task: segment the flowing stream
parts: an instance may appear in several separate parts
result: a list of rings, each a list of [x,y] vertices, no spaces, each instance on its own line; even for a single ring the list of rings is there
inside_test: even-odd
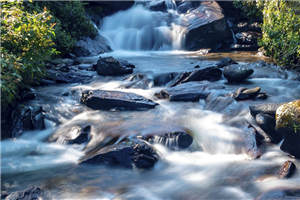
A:
[[[292,80],[292,75],[287,72],[280,73],[276,67],[267,67],[256,70],[249,82],[241,85],[229,85],[224,78],[215,83],[221,84],[225,87],[221,92],[231,92],[242,86],[249,87],[260,86],[270,97],[266,100],[235,102],[227,111],[235,110],[235,116],[205,110],[205,101],[193,102],[170,102],[166,100],[158,100],[154,98],[154,93],[164,88],[153,87],[150,81],[148,89],[136,89],[123,87],[129,82],[122,77],[101,77],[94,72],[82,70],[94,76],[89,84],[60,84],[36,88],[37,98],[27,103],[31,105],[41,105],[47,114],[60,121],[59,125],[47,119],[46,130],[25,132],[20,138],[1,141],[1,190],[11,192],[24,189],[31,185],[43,186],[53,199],[146,199],[153,200],[182,199],[254,199],[263,192],[280,187],[300,187],[300,176],[299,169],[291,179],[279,179],[276,175],[278,170],[284,161],[291,160],[300,168],[300,162],[290,157],[279,149],[278,145],[267,145],[259,159],[253,159],[249,154],[247,144],[251,143],[251,136],[247,135],[244,127],[239,122],[249,119],[248,105],[260,103],[289,101],[300,98],[300,86],[299,81]],[[49,135],[59,132],[72,131],[72,127],[88,124],[92,126],[91,132],[95,136],[100,136],[100,132],[110,131],[104,128],[111,123],[127,124],[114,127],[114,131],[119,131],[125,134],[154,132],[167,125],[173,126],[177,125],[189,128],[193,132],[194,142],[190,148],[183,151],[172,151],[160,145],[155,146],[161,158],[152,170],[145,171],[114,168],[102,165],[95,166],[83,165],[77,165],[78,160],[83,154],[81,145],[64,145],[46,142]],[[172,37],[163,39],[164,33],[168,32],[167,36],[172,36],[172,25],[165,23],[161,16],[153,16],[153,12],[138,6],[127,11],[123,11],[104,19],[103,29],[104,35],[113,41],[113,49],[118,50],[122,49],[143,50],[179,49],[180,45],[176,46]],[[180,72],[192,70],[196,64],[202,68],[213,65],[223,55],[218,55],[212,59],[206,59],[193,52],[176,51],[115,51],[101,55],[124,59],[136,66],[134,73],[145,74],[150,79],[157,74],[168,72]],[[79,101],[83,89],[94,89],[115,90],[136,93],[156,101],[159,105],[154,109],[146,111],[95,111],[88,108]],[[133,14],[140,13],[140,21],[131,20]],[[252,54],[244,54],[242,58],[249,59]],[[146,22],[149,26],[141,28]],[[237,59],[242,63],[245,59]],[[261,58],[254,57],[253,61]],[[117,25],[118,29],[112,27]]]

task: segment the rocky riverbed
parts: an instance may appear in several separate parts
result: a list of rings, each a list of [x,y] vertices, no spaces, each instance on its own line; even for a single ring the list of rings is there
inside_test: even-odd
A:
[[[263,61],[258,57],[250,62],[243,62],[246,58],[233,60],[219,56],[214,59],[206,59],[194,53],[180,52],[112,52],[93,57],[86,57],[58,60],[50,64],[48,76],[43,82],[43,86],[33,88],[29,99],[20,104],[13,119],[14,129],[11,136],[15,138],[1,141],[2,159],[2,186],[1,190],[2,198],[11,199],[25,198],[64,199],[117,199],[247,199],[298,198],[300,185],[299,162],[299,137],[293,135],[292,130],[284,129],[285,123],[279,123],[287,117],[282,111],[285,103],[300,99],[299,75]],[[298,103],[288,104],[287,109],[293,109],[296,105],[296,114]],[[232,58],[236,58],[234,52]]]

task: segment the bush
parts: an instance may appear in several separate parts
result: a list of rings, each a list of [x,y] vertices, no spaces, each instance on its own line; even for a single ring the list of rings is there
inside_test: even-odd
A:
[[[242,12],[241,13],[244,17],[248,18],[250,21],[261,22],[263,17],[262,8],[262,0],[234,0],[233,3],[235,7],[241,9]]]
[[[263,13],[262,38],[258,44],[263,47],[266,55],[270,56],[279,64],[284,65],[295,66],[299,66],[300,62],[300,17],[296,14],[296,10],[300,8],[300,2],[289,2],[282,0],[274,0],[272,1],[265,1],[264,6]]]
[[[50,13],[46,9],[39,13],[35,12],[31,13],[24,11],[24,8],[20,2],[10,2],[2,5],[1,23],[1,90],[2,94],[1,96],[2,104],[7,105],[13,102],[17,98],[18,90],[27,85],[37,82],[43,74],[45,61],[47,61],[53,55],[57,53],[56,48],[55,50],[53,40],[55,36],[54,29],[54,24],[50,23],[51,17]]]

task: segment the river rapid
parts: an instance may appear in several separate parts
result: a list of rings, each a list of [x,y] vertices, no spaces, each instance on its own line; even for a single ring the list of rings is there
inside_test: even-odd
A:
[[[260,159],[254,159],[248,154],[253,136],[247,135],[245,128],[240,122],[251,118],[249,114],[248,106],[259,103],[291,101],[300,97],[300,89],[299,82],[294,80],[292,74],[288,72],[279,72],[277,68],[268,66],[263,68],[258,68],[253,76],[248,82],[241,85],[229,85],[224,78],[217,82],[225,86],[223,90],[218,92],[233,91],[240,86],[251,87],[260,86],[270,97],[266,100],[246,101],[236,102],[225,112],[221,113],[205,110],[205,101],[193,102],[170,102],[166,100],[158,100],[153,97],[154,93],[162,89],[161,87],[152,87],[150,81],[148,89],[123,88],[127,81],[122,77],[115,78],[98,76],[95,72],[86,71],[94,76],[89,84],[61,84],[36,88],[37,98],[29,102],[30,105],[40,105],[48,113],[60,123],[57,124],[48,119],[46,130],[27,132],[18,138],[1,141],[1,177],[2,190],[10,192],[23,189],[31,185],[37,185],[46,189],[53,199],[209,199],[253,199],[263,192],[280,187],[300,187],[300,172],[288,179],[278,179],[276,174],[282,163],[287,160],[292,160],[299,167],[300,163],[281,151],[277,145],[266,145]],[[154,132],[177,125],[189,128],[192,132],[194,139],[192,146],[188,149],[183,151],[172,151],[160,145],[154,145],[161,157],[153,169],[148,171],[132,170],[102,166],[77,165],[78,160],[83,154],[81,145],[64,145],[46,142],[49,135],[59,132],[70,131],[77,125],[88,124],[92,125],[92,135],[97,135],[111,131],[105,126],[113,122],[119,122],[121,126],[117,126],[112,130],[126,134]],[[196,64],[204,68],[213,65],[217,61],[204,59],[195,53],[185,52],[133,52],[119,51],[100,56],[111,56],[128,60],[136,66],[135,73],[146,74],[150,79],[156,74],[167,72],[178,72],[192,70]],[[100,89],[133,92],[154,100],[160,104],[155,109],[144,111],[93,111],[80,103],[80,91],[85,89]],[[72,94],[66,96],[68,92]]]

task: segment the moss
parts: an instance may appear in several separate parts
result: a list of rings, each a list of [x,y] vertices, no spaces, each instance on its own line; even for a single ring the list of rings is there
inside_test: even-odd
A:
[[[277,129],[282,128],[289,128],[294,130],[294,132],[299,132],[300,130],[300,100],[296,100],[282,105],[276,110],[276,127]]]

